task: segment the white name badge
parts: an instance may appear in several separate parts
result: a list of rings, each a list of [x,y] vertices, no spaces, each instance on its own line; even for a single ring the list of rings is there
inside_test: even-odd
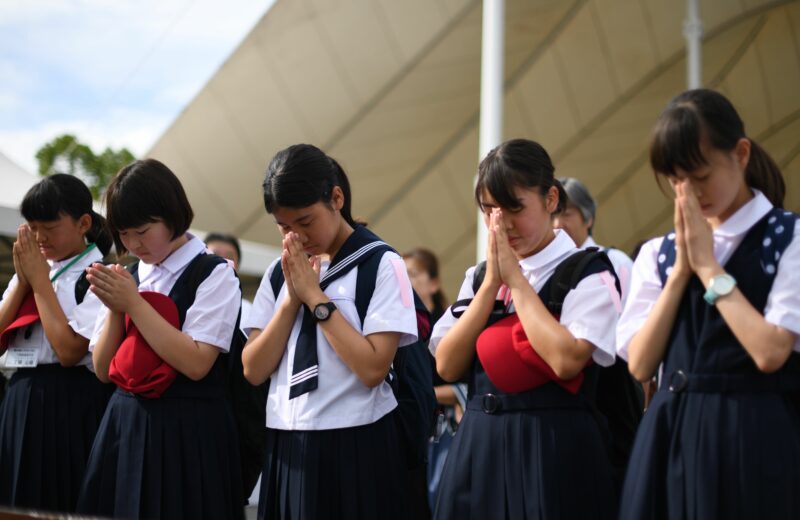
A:
[[[7,351],[5,362],[5,366],[9,368],[29,368],[36,367],[38,363],[38,349],[35,347],[10,347]]]

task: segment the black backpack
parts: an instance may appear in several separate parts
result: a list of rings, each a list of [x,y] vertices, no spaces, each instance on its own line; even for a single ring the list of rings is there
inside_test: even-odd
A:
[[[606,426],[610,437],[607,441],[611,461],[617,486],[621,485],[638,426],[643,413],[643,395],[640,384],[629,373],[627,363],[617,356],[615,363],[608,367],[593,366],[584,383],[596,417]],[[575,288],[582,279],[583,272],[593,261],[605,262],[609,271],[614,274],[617,291],[622,292],[612,264],[605,252],[593,247],[576,252],[565,260],[557,267],[550,280],[549,301],[544,302],[550,311],[560,315],[564,300],[569,291]],[[485,277],[486,263],[482,261],[476,268],[473,280],[473,294],[477,292]],[[502,311],[502,302],[498,302]]]
[[[396,415],[404,457],[409,470],[417,468],[426,463],[428,441],[432,431],[435,418],[436,400],[432,385],[433,377],[433,368],[428,348],[428,342],[432,325],[430,319],[430,314],[416,293],[413,293],[418,327],[418,342],[397,349],[387,380],[391,386],[398,404]],[[358,265],[355,303],[362,326],[375,288],[378,270],[383,254],[373,254],[367,259]],[[284,282],[284,275],[279,261],[272,272],[270,278],[273,294],[277,296]]]
[[[252,491],[262,470],[266,452],[266,412],[267,382],[257,386],[251,385],[244,377],[242,359],[242,352],[247,340],[240,327],[241,307],[234,328],[234,332],[228,354],[219,354],[224,367],[224,383],[226,394],[231,404],[239,438],[242,479],[244,494],[246,500]],[[224,258],[211,254],[202,253],[195,257],[175,284],[183,283],[184,287],[176,296],[176,303],[180,312],[185,313],[193,303],[199,286],[219,264],[226,262]],[[138,284],[138,260],[126,267]]]

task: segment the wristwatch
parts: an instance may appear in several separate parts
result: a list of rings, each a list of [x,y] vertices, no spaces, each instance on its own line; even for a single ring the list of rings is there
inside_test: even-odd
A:
[[[329,319],[332,313],[337,309],[336,305],[332,302],[318,304],[314,307],[313,314],[317,322],[325,321]]]
[[[719,298],[731,293],[736,286],[737,283],[734,277],[727,273],[723,273],[712,278],[704,296],[705,301],[710,305],[714,305]]]

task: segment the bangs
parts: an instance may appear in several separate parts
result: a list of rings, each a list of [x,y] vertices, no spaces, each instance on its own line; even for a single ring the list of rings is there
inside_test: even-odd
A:
[[[484,193],[488,193],[500,208],[515,211],[523,208],[518,198],[516,192],[516,186],[521,184],[518,179],[525,175],[510,169],[503,165],[499,164],[501,161],[494,161],[485,169],[485,174],[480,177],[475,189],[475,196],[478,206],[482,207],[482,197]]]
[[[319,184],[311,182],[303,178],[294,178],[290,175],[275,175],[265,181],[264,192],[264,200],[265,208],[270,215],[276,208],[290,208],[295,209],[308,207],[318,202],[329,202],[332,194],[332,187],[331,182],[324,180]]]
[[[127,178],[122,180],[114,191],[109,191],[106,201],[107,221],[110,228],[116,233],[122,230],[140,227],[147,224],[165,220],[165,208],[159,203],[161,198],[156,190],[148,190],[144,182],[127,182],[135,179]]]
[[[704,128],[699,115],[691,106],[685,104],[671,107],[661,114],[654,129],[650,149],[650,163],[653,170],[657,173],[669,176],[675,176],[678,169],[689,172],[708,164],[701,150],[701,142],[705,134]]]
[[[58,220],[62,215],[67,213],[63,205],[65,198],[56,184],[44,179],[32,187],[26,194],[20,206],[20,211],[24,219],[29,222],[34,221],[51,221]]]

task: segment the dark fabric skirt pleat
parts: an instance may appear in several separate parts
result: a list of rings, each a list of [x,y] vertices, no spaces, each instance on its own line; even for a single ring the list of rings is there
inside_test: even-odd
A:
[[[236,429],[228,401],[224,399],[174,398],[145,399],[117,390],[112,397],[95,440],[81,491],[78,509],[80,513],[131,519],[241,519],[244,515],[239,452]]]
[[[449,451],[442,476],[434,519],[484,519],[488,518],[509,519],[548,520],[572,518],[591,519],[610,519],[614,517],[616,503],[607,446],[595,417],[585,409],[546,409],[489,415],[481,411],[468,410],[463,418]]]
[[[12,377],[0,409],[0,505],[49,511],[74,512],[89,453],[113,387],[103,384],[85,367],[63,367],[59,365],[43,365],[35,368],[18,370]]]
[[[793,519],[800,518],[800,495],[797,491],[800,480],[800,425],[796,405],[788,395],[775,393],[747,394],[691,393],[677,395],[662,389],[656,395],[643,420],[634,445],[622,495],[620,518],[625,519],[705,519],[709,518],[746,519],[750,518]]]
[[[399,442],[392,412],[373,424],[350,428],[314,431],[287,431],[268,428],[267,456],[262,477],[258,515],[259,519],[323,520],[328,519],[393,519],[405,518],[405,500],[404,481],[406,469],[401,459]]]

